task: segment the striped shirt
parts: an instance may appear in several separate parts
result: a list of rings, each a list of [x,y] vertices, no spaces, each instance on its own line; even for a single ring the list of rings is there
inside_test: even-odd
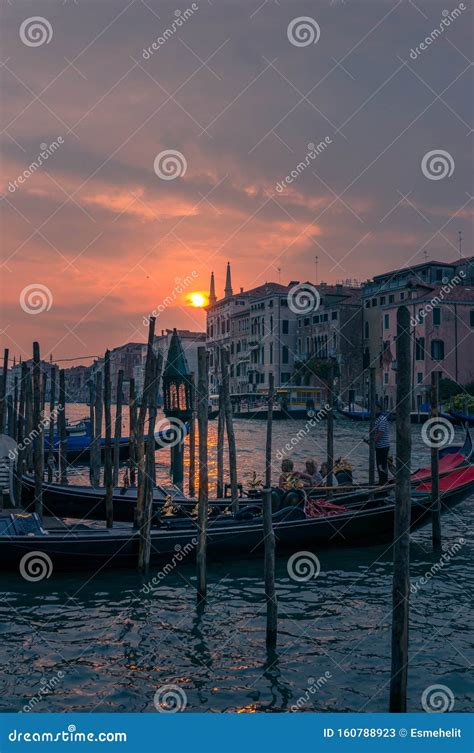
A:
[[[376,438],[375,443],[376,448],[386,448],[390,446],[389,431],[389,427],[387,414],[383,413],[377,417],[374,427],[374,433]],[[381,436],[377,438],[377,434],[381,434]]]

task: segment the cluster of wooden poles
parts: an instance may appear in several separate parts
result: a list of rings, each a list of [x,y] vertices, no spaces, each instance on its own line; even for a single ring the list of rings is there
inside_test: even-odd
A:
[[[35,472],[35,509],[42,517],[42,486],[44,478],[45,455],[44,450],[44,436],[48,431],[49,445],[47,460],[47,474],[48,482],[53,482],[54,466],[54,438],[56,424],[59,438],[58,455],[58,476],[61,483],[67,483],[67,460],[66,455],[67,439],[65,407],[66,401],[65,372],[52,365],[50,373],[50,393],[49,418],[45,419],[47,375],[41,368],[40,349],[38,342],[34,342],[31,367],[24,361],[21,365],[20,381],[15,375],[13,392],[6,395],[9,350],[5,348],[3,363],[3,376],[0,391],[0,434],[4,431],[17,442],[16,473],[16,498],[21,500],[22,474],[26,470]],[[56,404],[56,395],[58,391],[58,404]]]
[[[392,601],[392,656],[390,698],[390,712],[406,712],[408,652],[409,594],[409,555],[411,504],[411,343],[409,310],[403,306],[398,309],[396,350],[397,364],[396,455],[394,554]],[[156,394],[162,371],[162,357],[153,350],[155,320],[152,316],[150,322],[142,399],[138,408],[134,384],[130,384],[130,462],[132,482],[137,475],[137,496],[135,526],[140,535],[138,568],[145,573],[150,561],[153,490],[155,483],[155,427],[157,412]],[[44,472],[44,449],[41,422],[44,407],[45,383],[41,376],[39,343],[33,343],[33,364],[31,370],[24,364],[19,395],[16,381],[13,401],[5,400],[5,387],[8,357],[5,353],[1,401],[0,426],[4,427],[4,409],[6,405],[8,432],[21,444],[27,434],[36,432],[33,456],[30,448],[20,451],[18,462],[20,484],[22,467],[33,465],[35,474],[35,510],[42,516],[42,487]],[[98,372],[90,393],[90,416],[93,433],[90,464],[91,485],[98,486],[100,482],[101,449],[100,445],[103,417],[105,425],[104,482],[106,493],[106,526],[113,526],[113,488],[118,480],[123,372],[118,373],[118,396],[113,449],[111,410],[110,357],[108,350],[105,355],[103,376]],[[198,349],[198,375],[194,410],[190,430],[189,493],[195,494],[195,452],[196,442],[194,422],[196,412],[199,441],[198,467],[199,471],[198,499],[197,590],[198,605],[205,603],[207,587],[206,551],[209,493],[208,460],[208,409],[209,403],[208,358],[205,347]],[[270,374],[265,456],[265,481],[263,493],[264,576],[266,607],[266,643],[269,648],[276,647],[278,609],[275,582],[275,537],[272,520],[272,415],[274,396],[273,378]],[[224,435],[227,430],[232,508],[234,513],[238,510],[238,495],[236,449],[229,385],[229,358],[227,350],[221,349],[221,380],[217,437],[217,496],[222,498],[224,489]],[[62,483],[67,481],[65,405],[66,401],[64,371],[59,371],[59,382],[59,477]],[[432,448],[433,546],[438,549],[441,545],[438,450]],[[328,377],[327,449],[328,485],[332,483],[334,457],[333,366],[330,362]],[[370,369],[371,440],[370,445],[370,483],[374,483],[375,463],[374,435],[375,405],[375,369]],[[51,391],[49,437],[48,480],[52,480],[52,459],[54,440],[54,416],[56,385],[56,369],[51,371]],[[432,393],[432,415],[436,417],[438,403],[437,382],[434,378]]]

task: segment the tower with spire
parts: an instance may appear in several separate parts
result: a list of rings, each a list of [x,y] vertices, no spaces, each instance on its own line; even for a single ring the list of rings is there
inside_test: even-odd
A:
[[[226,281],[224,293],[224,297],[226,298],[232,296],[233,294],[231,279],[231,275],[230,262],[227,263],[226,277]]]
[[[210,286],[209,297],[209,305],[212,306],[217,302],[217,299],[215,291],[215,287],[214,272],[211,272]]]

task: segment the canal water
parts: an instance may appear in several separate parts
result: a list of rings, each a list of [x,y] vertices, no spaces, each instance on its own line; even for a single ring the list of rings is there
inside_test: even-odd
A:
[[[390,672],[390,630],[392,551],[387,544],[367,548],[313,551],[320,561],[320,575],[298,583],[289,575],[287,557],[278,557],[276,570],[279,611],[278,649],[269,655],[265,646],[265,614],[261,560],[240,560],[209,563],[209,599],[203,612],[196,611],[194,564],[176,563],[165,572],[152,570],[146,578],[125,570],[88,574],[52,574],[49,579],[31,584],[15,573],[1,575],[0,622],[3,670],[0,677],[0,711],[75,711],[156,712],[154,699],[163,702],[169,692],[186,711],[236,712],[331,711],[387,711]],[[411,599],[409,693],[409,711],[422,710],[421,694],[433,685],[445,685],[454,699],[454,711],[472,711],[474,692],[472,677],[472,545],[473,497],[443,516],[444,561],[431,551],[429,526],[416,532],[411,539],[411,577],[414,590]],[[240,480],[245,483],[254,470],[260,475],[264,468],[265,422],[235,421]],[[336,420],[336,454],[348,457],[355,466],[355,480],[365,480],[368,450],[363,441],[368,425]],[[325,423],[321,423],[296,441],[290,455],[298,467],[308,457],[325,458]],[[274,455],[306,425],[303,421],[274,423]],[[421,427],[413,427],[413,467],[429,463],[429,450],[421,439]],[[213,484],[215,473],[216,422],[210,422],[210,477]],[[157,452],[158,479],[168,481],[168,450]],[[71,420],[87,413],[86,406],[67,406]],[[79,482],[86,476],[85,469],[77,468],[70,482]],[[462,441],[462,431],[456,431],[456,441]]]

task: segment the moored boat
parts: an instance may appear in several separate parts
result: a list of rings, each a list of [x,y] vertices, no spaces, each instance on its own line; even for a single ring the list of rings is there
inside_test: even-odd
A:
[[[87,462],[89,459],[90,448],[92,441],[92,437],[90,431],[90,422],[86,423],[84,431],[74,431],[68,434],[67,438],[66,455],[68,461],[77,461]],[[176,429],[173,425],[171,427],[155,432],[155,440],[157,449],[170,446],[176,439]],[[129,454],[129,436],[119,439],[120,459],[126,459]],[[55,436],[53,448],[55,453],[59,451],[59,437]],[[44,445],[46,454],[49,448],[49,437],[45,434]],[[179,428],[185,438],[189,428],[187,424]],[[105,453],[105,439],[101,437],[100,444],[101,453]]]
[[[45,531],[35,513],[0,517],[0,547],[2,568],[25,569],[36,559],[49,571],[123,567],[136,567],[139,543],[138,532],[130,525],[123,525],[108,529],[92,524],[65,525],[62,529]],[[277,552],[313,550],[318,548],[377,545],[393,539],[395,503],[393,496],[379,500],[367,499],[362,503],[341,507],[339,511],[308,518],[300,508],[286,508],[273,516]],[[209,556],[215,558],[262,555],[263,547],[262,517],[257,513],[254,517],[240,521],[231,516],[220,515],[208,522],[207,551]],[[151,564],[194,558],[198,537],[197,522],[188,518],[181,520],[163,518],[151,530]],[[474,492],[474,467],[468,467],[443,480],[441,496],[443,510],[458,503]],[[430,519],[431,501],[429,489],[425,488],[412,497],[410,530],[414,530]]]
[[[474,415],[454,410],[449,410],[449,417],[453,420],[464,424],[468,426],[474,426]]]

